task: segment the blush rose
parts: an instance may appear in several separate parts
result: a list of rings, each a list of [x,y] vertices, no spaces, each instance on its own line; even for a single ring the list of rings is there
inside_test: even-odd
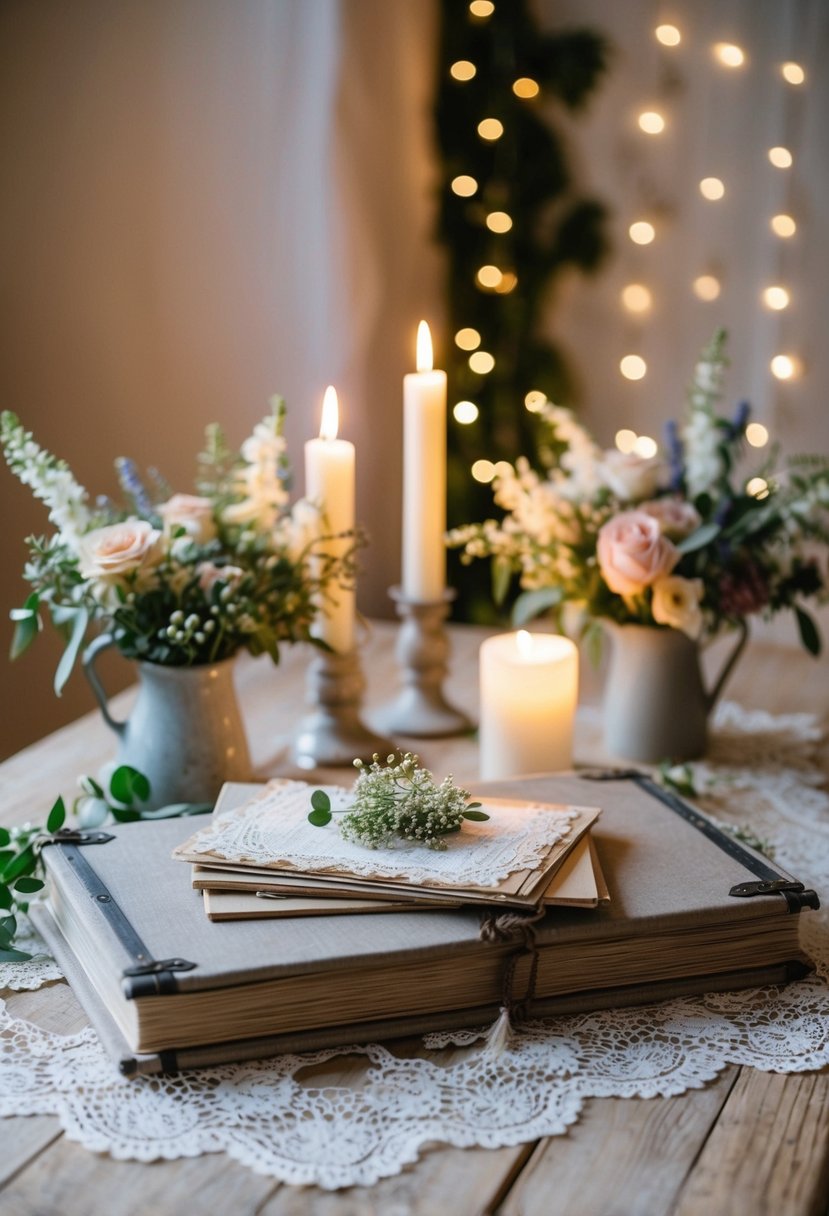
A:
[[[597,555],[601,574],[612,592],[628,597],[640,594],[658,579],[670,574],[680,558],[680,554],[672,542],[663,535],[658,520],[642,511],[634,510],[615,515],[598,532]]]
[[[94,530],[81,537],[78,545],[80,560],[79,567],[82,577],[92,579],[117,579],[138,570],[154,568],[161,559],[161,533],[146,521],[135,519],[129,519],[123,522]]]
[[[182,527],[190,539],[197,544],[204,544],[216,536],[216,526],[213,514],[213,506],[209,498],[185,494],[175,494],[169,500],[158,507],[158,511],[163,521],[165,534],[170,536]]]

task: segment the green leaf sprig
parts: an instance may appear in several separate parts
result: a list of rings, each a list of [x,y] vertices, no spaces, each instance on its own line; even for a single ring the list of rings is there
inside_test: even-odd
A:
[[[340,828],[342,836],[374,849],[393,847],[396,839],[419,842],[434,850],[445,850],[447,846],[444,837],[461,829],[464,820],[485,821],[490,817],[480,809],[482,803],[470,801],[470,792],[455,785],[450,775],[438,785],[429,771],[421,766],[416,755],[407,753],[400,758],[389,754],[384,763],[376,753],[368,767],[360,759],[353,762],[359,773],[354,786],[354,805],[341,815]],[[308,816],[309,823],[322,827],[329,823],[333,815],[329,796],[322,790],[315,790],[311,797],[312,809]]]
[[[30,896],[39,894],[45,886],[40,846],[44,835],[58,832],[66,825],[67,813],[63,798],[59,796],[50,810],[45,826],[28,824],[11,828],[0,827],[0,962],[26,962],[33,956],[15,947],[15,941],[19,931],[18,915],[28,912]],[[115,769],[105,786],[89,775],[79,778],[81,793],[74,801],[72,811],[79,829],[93,829],[110,820],[120,823],[193,815],[213,810],[210,804],[186,803],[173,804],[149,811],[145,805],[151,795],[151,785],[146,776],[130,766],[124,765]]]

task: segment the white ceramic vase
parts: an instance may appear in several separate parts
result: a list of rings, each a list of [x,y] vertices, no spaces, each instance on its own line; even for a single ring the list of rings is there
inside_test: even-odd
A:
[[[706,750],[709,715],[747,641],[748,633],[744,626],[723,668],[710,690],[705,687],[699,661],[699,644],[678,630],[665,627],[604,623],[612,648],[604,698],[604,747],[611,757],[647,763],[656,763],[666,759],[677,762],[701,757]]]
[[[249,752],[233,678],[235,658],[193,667],[171,667],[148,662],[139,662],[140,692],[128,720],[120,721],[111,715],[108,698],[95,669],[96,657],[114,641],[105,634],[91,644],[84,655],[83,666],[107,723],[118,737],[117,763],[130,765],[147,776],[151,785],[150,809],[178,802],[214,802],[225,780],[250,780]]]

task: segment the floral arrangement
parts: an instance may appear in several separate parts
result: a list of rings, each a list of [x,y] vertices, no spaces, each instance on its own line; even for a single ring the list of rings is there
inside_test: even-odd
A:
[[[485,821],[490,816],[479,809],[480,802],[470,802],[470,793],[454,784],[452,777],[448,776],[438,785],[429,771],[420,765],[418,756],[408,752],[400,758],[390,754],[384,764],[376,753],[370,766],[357,758],[353,764],[359,771],[353,788],[354,804],[338,821],[342,837],[374,849],[392,847],[396,839],[421,843],[434,850],[443,851],[447,846],[444,837],[461,829],[464,820]],[[315,790],[311,798],[312,810],[307,817],[313,825],[322,827],[330,822],[333,814],[329,796],[322,790]]]
[[[190,666],[220,661],[244,649],[255,655],[267,653],[278,663],[280,643],[311,639],[312,623],[337,585],[347,585],[353,575],[354,546],[336,558],[325,551],[324,521],[315,505],[302,499],[289,507],[289,466],[284,435],[285,401],[275,396],[269,413],[235,453],[216,424],[207,428],[205,450],[198,459],[198,495],[174,493],[155,470],[143,481],[133,461],[121,457],[115,462],[125,502],[99,498],[94,506],[65,463],[40,447],[11,412],[0,415],[0,442],[11,470],[46,504],[54,531],[49,537],[29,537],[30,557],[23,574],[33,589],[23,607],[12,613],[16,626],[11,652],[13,659],[26,650],[42,627],[41,612],[45,608],[68,642],[54,680],[59,694],[92,625],[107,629],[124,656],[168,666]]]
[[[829,460],[818,456],[795,459],[779,470],[776,449],[756,472],[736,476],[749,415],[748,403],[741,403],[732,419],[719,416],[726,364],[724,331],[719,331],[699,356],[689,393],[689,411],[684,427],[669,421],[663,450],[651,457],[600,449],[567,409],[546,403],[541,415],[548,432],[545,471],[537,473],[523,457],[494,481],[495,503],[505,511],[502,519],[460,527],[449,534],[448,544],[463,547],[462,561],[492,557],[495,600],[504,601],[516,573],[523,591],[513,611],[518,624],[550,609],[561,616],[565,605],[578,605],[588,629],[601,619],[677,629],[695,639],[727,627],[744,627],[748,616],[794,608],[803,644],[814,654],[820,653],[820,635],[802,601],[826,597],[827,576],[809,547],[811,542],[829,540]]]

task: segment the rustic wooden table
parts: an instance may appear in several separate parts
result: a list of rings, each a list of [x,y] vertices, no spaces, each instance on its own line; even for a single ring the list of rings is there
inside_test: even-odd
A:
[[[15,1118],[0,1122],[0,1212],[5,1216],[124,1216],[232,1212],[279,1216],[431,1216],[497,1213],[501,1216],[757,1216],[811,1216],[826,1212],[829,1199],[829,1072],[782,1076],[731,1066],[713,1084],[675,1098],[647,1100],[593,1099],[566,1135],[496,1151],[435,1148],[404,1173],[371,1187],[328,1193],[312,1188],[294,1188],[255,1174],[221,1154],[149,1164],[119,1162],[84,1150],[63,1137],[57,1117]],[[93,772],[113,754],[112,738],[98,715],[88,715],[0,765],[0,821],[8,824],[43,818],[58,792],[72,797],[79,772]],[[258,774],[305,776],[291,769],[288,745],[302,698],[307,653],[295,647],[275,670],[264,661],[241,663],[238,682]],[[828,666],[791,649],[753,642],[727,692],[742,704],[778,712],[805,710],[829,719]],[[66,984],[58,983],[32,993],[2,992],[12,1011],[52,1029],[73,1033],[87,1022]],[[394,627],[373,625],[365,655],[368,718],[395,687]],[[477,707],[476,655],[483,629],[453,628],[453,673],[447,689],[455,701],[474,715]],[[467,783],[477,777],[477,744],[470,737],[413,744],[427,766]],[[590,712],[577,730],[577,759],[588,759],[596,744]],[[585,700],[595,699],[597,678],[585,672]],[[312,775],[348,783],[348,772]],[[126,710],[132,694],[127,692],[115,706]]]

